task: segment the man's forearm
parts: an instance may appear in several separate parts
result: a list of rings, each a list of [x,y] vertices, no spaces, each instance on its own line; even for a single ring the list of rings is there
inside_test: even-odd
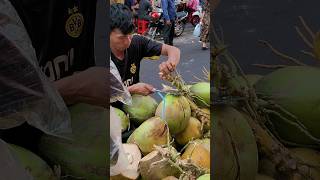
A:
[[[165,55],[169,57],[167,58],[175,62],[175,64],[178,64],[180,60],[180,50],[177,48],[173,46],[168,46],[170,45],[163,44],[163,45],[161,53],[163,55]]]

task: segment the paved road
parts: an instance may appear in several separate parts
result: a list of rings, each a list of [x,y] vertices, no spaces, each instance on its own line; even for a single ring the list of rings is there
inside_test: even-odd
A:
[[[174,39],[174,46],[178,47],[181,51],[181,59],[177,69],[181,74],[184,79],[187,83],[192,83],[198,80],[193,76],[203,77],[202,69],[205,67],[208,71],[210,68],[210,61],[209,63],[210,55],[209,50],[201,50],[201,45],[198,38],[192,36],[193,28],[189,23],[184,32],[181,36]],[[158,66],[162,61],[167,58],[163,57],[158,61],[143,61],[141,65],[140,76],[140,81],[148,83],[158,88],[162,88],[161,84],[166,82],[161,80],[158,75],[159,70]]]

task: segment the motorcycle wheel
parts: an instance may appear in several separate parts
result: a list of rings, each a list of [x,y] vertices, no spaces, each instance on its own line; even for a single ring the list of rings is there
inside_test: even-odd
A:
[[[148,31],[147,30],[147,35],[146,36],[152,39],[155,39],[156,34],[157,30],[157,27],[150,27]]]
[[[176,37],[179,37],[184,31],[185,27],[185,23],[181,22],[176,22],[175,24],[174,33]]]

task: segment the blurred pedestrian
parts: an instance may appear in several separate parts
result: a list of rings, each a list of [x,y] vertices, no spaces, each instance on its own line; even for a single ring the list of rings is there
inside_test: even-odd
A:
[[[210,22],[210,5],[209,0],[205,0],[204,6],[203,7],[203,11],[201,17],[200,24],[201,22],[201,29],[200,40],[202,44],[202,50],[204,50],[208,49],[207,44],[209,42],[209,38]]]
[[[173,44],[175,20],[177,15],[176,16],[175,1],[173,0],[161,0],[161,4],[163,12],[163,16],[165,21],[165,24],[163,29],[163,33],[164,43],[172,46]]]

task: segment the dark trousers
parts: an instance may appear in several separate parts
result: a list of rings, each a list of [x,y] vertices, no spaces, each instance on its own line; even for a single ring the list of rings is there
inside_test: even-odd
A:
[[[164,43],[170,45],[174,46],[173,45],[174,32],[174,28],[175,24],[174,20],[171,20],[171,24],[169,25],[168,25],[165,23],[163,31],[163,35]]]

